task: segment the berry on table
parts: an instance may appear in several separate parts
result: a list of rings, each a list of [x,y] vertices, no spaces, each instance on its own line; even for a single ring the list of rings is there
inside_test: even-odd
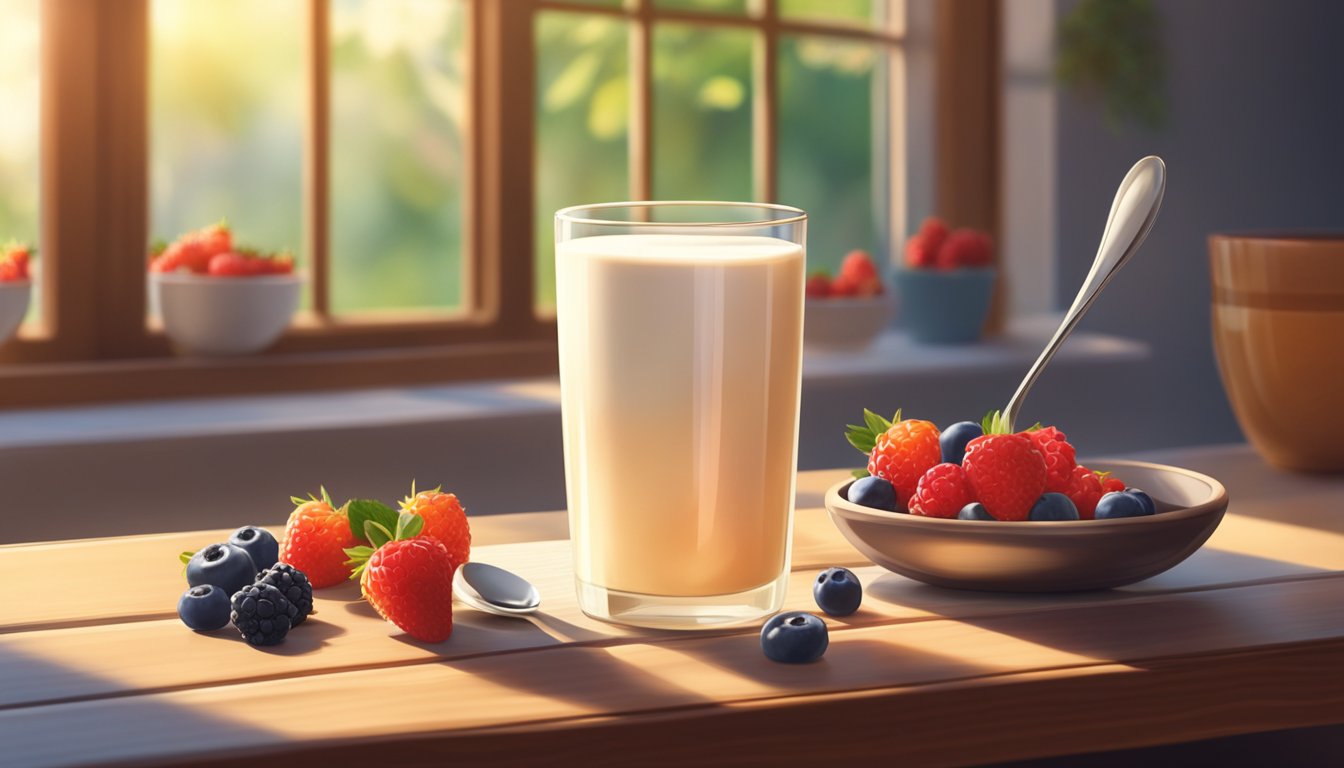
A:
[[[892,512],[900,511],[896,491],[890,482],[882,478],[871,476],[867,476],[854,481],[850,486],[847,492],[847,499],[852,503],[871,508]]]
[[[291,628],[298,610],[277,588],[269,584],[257,583],[243,588],[233,594],[231,601],[231,621],[248,643],[255,646],[267,646],[281,643]]]
[[[469,561],[471,537],[468,520],[463,506],[455,494],[442,492],[441,487],[417,493],[413,483],[410,495],[400,502],[401,511],[417,515],[423,518],[422,535],[438,540],[443,544],[452,560],[454,569]]]
[[[228,593],[210,583],[189,587],[180,598],[177,607],[179,617],[188,628],[197,631],[212,631],[223,627],[230,622],[230,599]]]
[[[822,611],[829,615],[837,617],[848,616],[858,610],[862,600],[862,586],[856,576],[850,570],[840,567],[831,567],[819,574],[813,585],[813,594],[815,602]]]
[[[1097,505],[1094,518],[1098,520],[1145,516],[1152,514],[1138,497],[1121,491],[1107,493],[1103,495]]]
[[[1136,497],[1143,505],[1148,515],[1153,515],[1157,512],[1155,503],[1151,496],[1140,489],[1136,488],[1126,487],[1123,492]]]
[[[980,424],[968,421],[953,423],[941,432],[939,441],[943,463],[960,464],[963,460],[967,444],[972,440],[983,435],[983,430]]]
[[[1024,521],[1045,489],[1047,472],[1045,460],[1030,439],[1020,434],[1007,432],[1008,426],[999,413],[995,412],[985,417],[983,424],[985,435],[970,441],[962,464],[971,487],[974,499],[979,501],[995,519],[1006,521]]]
[[[1025,433],[1032,441],[1045,460],[1047,468],[1047,481],[1046,490],[1050,492],[1067,493],[1073,483],[1073,471],[1076,466],[1076,455],[1074,447],[1068,442],[1064,433],[1052,426],[1030,430]]]
[[[362,594],[379,615],[422,642],[437,643],[448,639],[453,629],[453,609],[452,580],[458,564],[439,540],[420,533],[427,522],[415,513],[403,512],[399,516],[395,532],[390,532],[375,522],[369,523],[371,546],[351,547],[347,552],[359,575]]]
[[[230,594],[253,582],[257,570],[249,554],[242,548],[226,543],[208,545],[195,553],[186,564],[186,576],[188,584],[193,587],[208,584],[216,586],[226,594]]]
[[[334,507],[328,494],[322,488],[321,499],[311,498],[307,499],[291,498],[296,505],[287,522],[280,548],[279,561],[290,564],[304,573],[314,589],[328,587],[345,581],[350,574],[345,549],[353,546],[357,543],[351,530],[345,511]]]
[[[1079,511],[1069,497],[1061,493],[1053,492],[1047,492],[1041,496],[1031,509],[1028,516],[1028,520],[1035,521],[1068,521],[1080,519]]]
[[[957,519],[964,520],[991,521],[995,521],[994,517],[988,513],[983,504],[976,502],[972,502],[963,507],[957,515]]]
[[[942,463],[931,467],[919,480],[916,491],[909,503],[910,514],[932,517],[945,518],[955,518],[960,510],[974,499],[970,484],[962,467],[958,464]]]
[[[255,584],[266,584],[276,587],[297,610],[292,620],[292,626],[300,625],[313,611],[313,593],[311,584],[303,572],[286,563],[277,563],[258,574]]]
[[[246,526],[238,529],[229,538],[228,543],[241,548],[249,554],[257,571],[263,571],[274,565],[278,561],[279,544],[273,535],[266,529],[256,526]]]
[[[864,425],[847,425],[846,438],[854,447],[869,456],[867,469],[870,474],[888,480],[896,489],[899,508],[905,506],[916,491],[919,480],[928,469],[939,463],[941,458],[938,429],[932,422],[917,420],[901,420],[899,410],[890,422],[869,409],[864,411]]]
[[[829,646],[828,630],[824,622],[814,615],[798,611],[780,613],[768,620],[763,627],[760,634],[762,650],[769,659],[780,663],[801,664],[812,662],[822,657]]]

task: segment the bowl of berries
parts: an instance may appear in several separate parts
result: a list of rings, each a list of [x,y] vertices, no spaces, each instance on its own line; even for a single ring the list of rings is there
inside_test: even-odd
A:
[[[868,346],[890,322],[894,309],[891,296],[886,290],[876,264],[867,251],[855,250],[846,256],[838,273],[833,279],[825,269],[812,272],[806,283],[804,326],[804,344],[809,347],[829,349],[858,349]]]
[[[986,233],[964,228],[951,231],[941,219],[929,216],[906,244],[904,266],[896,272],[894,280],[902,305],[902,324],[914,341],[929,344],[962,344],[976,342],[981,336],[990,305],[997,272],[994,268],[992,242]]]
[[[11,243],[0,249],[0,345],[8,341],[18,328],[27,312],[30,300],[31,284],[29,268],[31,249],[24,245]]]
[[[183,354],[197,356],[230,356],[256,353],[272,345],[288,326],[298,306],[303,277],[295,273],[293,259],[288,253],[267,253],[235,245],[227,224],[217,224],[186,234],[149,256],[150,299],[174,347]]]
[[[960,422],[941,430],[930,421],[896,418],[889,421],[867,410],[863,425],[850,425],[846,438],[869,458],[863,477],[836,484],[826,493],[825,504],[833,524],[865,557],[898,574],[940,587],[1009,592],[1064,592],[1114,588],[1155,576],[1183,561],[1203,544],[1218,526],[1228,506],[1228,493],[1216,479],[1186,469],[1137,461],[1077,461],[1074,447],[1057,427],[1036,427],[1014,433],[996,411],[980,423]]]

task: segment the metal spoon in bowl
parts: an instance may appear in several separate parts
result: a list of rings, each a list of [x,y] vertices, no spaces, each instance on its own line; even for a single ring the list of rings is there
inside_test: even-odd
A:
[[[453,576],[453,595],[471,607],[488,613],[513,616],[535,613],[540,604],[540,593],[530,582],[511,572],[493,565],[477,562],[469,562],[462,565]]]
[[[1011,431],[1027,394],[1049,362],[1106,285],[1139,248],[1154,224],[1164,195],[1166,176],[1165,163],[1158,156],[1147,156],[1136,163],[1123,179],[1116,193],[1096,257],[1088,275],[1060,325],[1017,389],[1001,415]]]

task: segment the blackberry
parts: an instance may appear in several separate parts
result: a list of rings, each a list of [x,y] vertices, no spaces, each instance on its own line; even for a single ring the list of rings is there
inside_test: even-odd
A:
[[[313,592],[310,582],[303,572],[286,563],[277,563],[258,574],[256,584],[268,584],[277,588],[298,611],[292,621],[293,627],[301,624],[313,610]]]
[[[280,590],[269,584],[257,583],[240,590],[233,595],[231,602],[231,621],[248,643],[257,646],[277,645],[285,638],[298,612],[297,606],[291,604]]]

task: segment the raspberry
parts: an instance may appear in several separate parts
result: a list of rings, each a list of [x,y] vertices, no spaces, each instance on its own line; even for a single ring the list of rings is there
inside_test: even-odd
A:
[[[962,508],[974,500],[970,485],[961,466],[950,463],[943,463],[934,466],[925,472],[918,482],[917,489],[908,507],[911,514],[945,518],[955,518]]]
[[[444,493],[438,488],[416,494],[413,486],[411,496],[401,502],[401,511],[419,515],[424,521],[421,534],[437,540],[444,545],[455,569],[469,560],[471,535],[464,507],[453,493]]]
[[[268,646],[280,643],[290,630],[298,613],[298,607],[288,601],[284,594],[273,585],[259,583],[244,588],[236,592],[231,599],[231,621],[248,643],[255,646]]]
[[[935,265],[940,269],[948,270],[963,267],[977,267],[989,265],[992,259],[990,242],[987,236],[970,229],[957,229],[949,235],[938,250]]]
[[[1019,521],[1027,518],[1033,506],[1045,490],[1047,470],[1045,460],[1032,441],[1020,434],[988,434],[970,441],[962,464],[975,497],[995,519]]]
[[[1069,488],[1065,493],[1076,506],[1081,519],[1089,520],[1093,519],[1097,503],[1103,494],[1101,483],[1097,475],[1085,466],[1078,465],[1072,470]]]
[[[1125,490],[1126,484],[1117,477],[1108,473],[1099,473],[1099,477],[1103,494],[1114,492],[1121,492]]]
[[[1073,471],[1076,465],[1076,456],[1074,447],[1068,442],[1065,434],[1052,426],[1025,432],[1045,459],[1047,468],[1047,477],[1046,492],[1067,493],[1073,481]]]
[[[935,244],[927,237],[921,233],[913,236],[907,241],[905,252],[905,263],[907,267],[915,269],[935,267],[938,250],[941,243]]]
[[[276,587],[297,610],[291,625],[296,626],[302,623],[313,610],[313,594],[311,584],[303,572],[286,563],[277,563],[258,575],[256,584],[266,584]]]
[[[875,445],[870,455],[868,469],[870,474],[888,480],[896,488],[899,506],[905,506],[916,491],[920,478],[932,467],[941,462],[941,450],[939,442],[939,430],[932,422],[911,419],[897,422],[876,438]]]

